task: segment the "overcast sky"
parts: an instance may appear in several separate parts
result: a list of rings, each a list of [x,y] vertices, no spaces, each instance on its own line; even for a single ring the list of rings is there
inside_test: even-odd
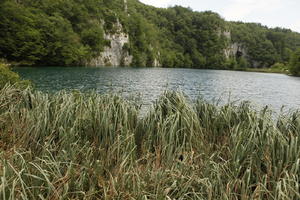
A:
[[[185,7],[189,7],[196,11],[201,11],[210,10],[218,13],[227,20],[234,21],[254,22],[258,22],[264,25],[271,27],[280,27],[289,28],[295,31],[300,32],[300,0],[140,0],[141,2],[158,7],[166,7],[176,5],[181,5]]]

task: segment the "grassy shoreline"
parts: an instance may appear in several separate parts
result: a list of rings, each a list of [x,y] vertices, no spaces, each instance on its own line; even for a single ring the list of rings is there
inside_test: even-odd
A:
[[[237,69],[233,71],[241,71],[252,72],[267,73],[276,73],[281,74],[290,75],[290,72],[288,70],[280,69],[264,68],[247,68],[243,69]]]
[[[242,103],[238,105],[230,104],[219,107],[199,100],[193,104],[179,92],[166,92],[153,106],[149,113],[144,118],[138,118],[139,106],[118,96],[109,94],[105,95],[61,92],[52,95],[28,89],[20,90],[7,85],[0,92],[0,196],[4,199],[212,199],[299,199],[300,151],[300,113],[296,111],[286,115],[281,115],[274,121],[270,110],[254,111],[248,103]]]

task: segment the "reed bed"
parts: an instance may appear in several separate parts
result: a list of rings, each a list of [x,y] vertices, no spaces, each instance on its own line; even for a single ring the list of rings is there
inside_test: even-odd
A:
[[[293,200],[300,199],[300,138],[300,113],[296,111],[279,115],[276,119],[267,107],[258,112],[247,102],[236,104],[231,103],[221,106],[210,104],[200,99],[193,103],[180,92],[166,92],[155,102],[149,112],[141,118],[139,105],[114,94],[101,95],[94,93],[67,92],[63,91],[55,94],[47,94],[30,89],[23,90],[7,85],[0,92],[0,198],[5,200],[22,199],[34,200],[39,199],[155,199],[244,200],[248,199],[285,200]]]

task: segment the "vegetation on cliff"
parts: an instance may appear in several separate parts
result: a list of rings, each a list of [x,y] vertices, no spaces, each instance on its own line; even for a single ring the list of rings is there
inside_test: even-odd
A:
[[[226,22],[217,14],[209,11],[203,12],[195,12],[190,9],[177,6],[165,9],[145,5],[136,0],[88,0],[84,1],[78,0],[59,1],[55,0],[47,0],[43,1],[29,0],[16,1],[12,0],[2,0],[0,4],[0,56],[10,62],[33,65],[81,65],[98,56],[105,46],[109,46],[111,41],[104,39],[104,33],[113,33],[116,22],[120,22],[124,30],[130,36],[130,43],[123,46],[133,57],[132,66],[153,66],[154,61],[159,61],[163,67],[182,67],[226,69],[252,67],[269,67],[276,63],[286,64],[289,60],[293,51],[300,46],[300,34],[281,28],[270,29],[259,24],[235,22]],[[235,51],[228,57],[224,52],[229,49],[231,44],[238,44],[243,50]]]

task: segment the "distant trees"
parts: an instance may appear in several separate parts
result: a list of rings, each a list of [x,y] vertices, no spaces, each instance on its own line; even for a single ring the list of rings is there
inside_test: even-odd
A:
[[[277,63],[287,64],[291,58],[291,53],[300,47],[300,34],[286,29],[277,28],[271,29],[256,23],[227,22],[216,13],[210,11],[202,12],[195,12],[190,9],[179,6],[165,9],[145,5],[136,0],[127,0],[128,8],[125,12],[123,0],[72,0],[65,1],[51,0],[24,0],[20,1],[10,0],[1,0],[0,5],[0,58],[4,58],[9,61],[31,65],[79,65],[99,54],[109,42],[103,38],[104,33],[116,33],[116,22],[122,23],[123,31],[129,34],[130,43],[123,47],[133,56],[133,66],[153,66],[156,59],[165,67],[179,67],[229,69],[250,67],[256,63],[263,67],[269,67]],[[239,43],[246,48],[247,55],[225,57],[224,51],[231,43]],[[231,31],[231,38],[223,33]]]
[[[247,54],[248,60],[258,62],[263,67],[269,67],[276,63],[288,63],[290,59],[291,54],[296,48],[300,47],[300,34],[287,29],[278,28],[270,29],[260,24],[253,23],[231,22],[230,24],[231,30],[232,42],[242,43],[247,49]]]
[[[156,33],[148,36],[153,38],[146,43],[156,49],[154,56],[160,53],[159,60],[164,67],[181,67],[204,68],[222,68],[224,65],[225,58],[223,49],[225,48],[227,39],[221,34],[225,29],[225,22],[218,14],[211,12],[193,12],[191,9],[178,6],[166,9],[161,9],[150,7],[136,2],[135,6],[137,9],[131,11],[133,17],[135,12],[139,13],[141,17],[146,18],[148,23],[152,24],[153,28],[151,32]]]
[[[105,42],[103,35],[104,31],[101,25],[101,19],[108,18],[108,11],[99,10],[104,3],[99,0],[78,1],[76,0],[65,1],[47,0],[44,1],[26,0],[18,2],[10,0],[0,2],[0,58],[4,58],[11,61],[27,65],[79,65],[84,61],[98,54],[104,48]],[[96,7],[91,7],[92,4]]]
[[[300,48],[298,49],[292,54],[290,64],[290,70],[291,74],[296,76],[300,76]]]

